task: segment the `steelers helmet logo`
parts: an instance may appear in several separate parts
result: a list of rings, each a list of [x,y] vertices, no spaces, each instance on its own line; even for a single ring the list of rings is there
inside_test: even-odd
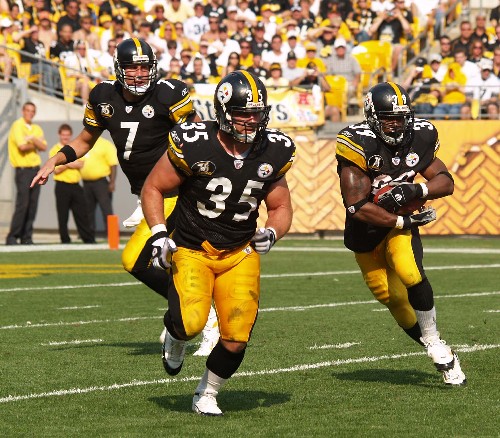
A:
[[[233,92],[232,86],[230,83],[226,82],[221,85],[218,90],[217,94],[217,98],[221,104],[225,104],[226,103],[231,99]]]
[[[273,172],[273,168],[271,164],[267,163],[264,163],[259,166],[257,173],[260,178],[265,178],[269,177],[272,173]]]

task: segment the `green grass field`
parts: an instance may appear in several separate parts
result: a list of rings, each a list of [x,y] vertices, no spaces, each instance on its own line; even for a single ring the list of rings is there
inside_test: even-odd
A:
[[[499,239],[425,238],[427,272],[434,289],[439,328],[444,339],[458,351],[469,385],[457,388],[446,387],[424,350],[406,336],[383,306],[375,302],[363,282],[352,255],[336,240],[284,240],[263,258],[261,311],[242,366],[219,395],[218,402],[225,415],[218,418],[201,417],[191,412],[191,397],[205,366],[205,358],[192,356],[199,338],[190,344],[182,372],[173,379],[164,373],[159,341],[165,302],[121,269],[119,252],[106,250],[73,251],[0,252],[0,437],[291,437],[499,437],[500,361]]]

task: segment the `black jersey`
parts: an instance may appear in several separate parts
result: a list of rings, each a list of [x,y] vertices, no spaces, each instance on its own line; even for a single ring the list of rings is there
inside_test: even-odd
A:
[[[186,178],[179,188],[176,227],[173,238],[178,245],[194,249],[200,249],[203,242],[207,241],[215,248],[221,250],[236,248],[250,241],[256,230],[259,205],[265,197],[271,185],[283,177],[292,165],[295,155],[295,146],[291,138],[277,130],[269,129],[265,131],[259,152],[240,159],[235,158],[226,152],[217,138],[218,126],[216,122],[208,121],[197,123],[185,123],[174,128],[170,134],[168,153],[169,158],[174,167]]]
[[[361,123],[349,126],[340,132],[337,137],[336,155],[339,164],[338,169],[339,176],[343,165],[355,165],[370,177],[372,188],[370,201],[378,190],[392,182],[413,182],[415,175],[424,171],[431,164],[435,157],[440,145],[437,131],[433,124],[426,120],[416,119],[414,123],[414,133],[410,142],[405,146],[401,148],[387,146],[371,129],[367,123]],[[392,228],[378,227],[356,219],[347,214],[344,235],[344,242],[347,248],[356,252],[365,252],[373,250],[383,239]]]
[[[142,99],[136,102],[129,102],[124,99],[121,84],[117,81],[106,81],[99,84],[91,91],[88,103],[86,106],[83,124],[89,130],[108,130],[117,149],[120,166],[127,177],[133,194],[139,195],[146,178],[158,160],[166,152],[169,132],[177,123],[182,123],[194,112],[193,105],[188,89],[182,81],[172,79],[158,81],[153,89],[145,94]]]

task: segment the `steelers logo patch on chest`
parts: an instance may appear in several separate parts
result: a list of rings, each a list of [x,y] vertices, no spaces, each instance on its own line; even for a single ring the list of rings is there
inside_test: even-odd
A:
[[[417,165],[419,161],[419,157],[416,153],[412,152],[407,155],[405,160],[408,167],[413,167]]]
[[[142,114],[147,118],[152,118],[154,115],[154,108],[150,105],[145,105],[142,110]]]
[[[271,164],[267,163],[264,163],[259,166],[257,173],[260,178],[265,178],[269,177],[272,173],[273,172],[273,168]]]

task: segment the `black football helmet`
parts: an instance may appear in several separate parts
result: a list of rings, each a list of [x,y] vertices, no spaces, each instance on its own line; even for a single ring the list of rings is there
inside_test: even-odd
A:
[[[237,141],[243,143],[253,144],[255,152],[255,146],[260,144],[264,132],[269,121],[269,114],[271,106],[267,104],[267,92],[266,88],[260,79],[252,73],[241,70],[237,70],[225,76],[219,83],[216,88],[214,98],[214,104],[217,120],[220,130],[230,135]],[[234,116],[240,114],[250,114],[256,115],[253,120],[242,124],[238,123],[239,126],[244,126],[244,132],[239,132],[234,125]]]
[[[414,114],[409,96],[403,87],[393,82],[384,82],[372,87],[367,94],[364,101],[364,113],[367,123],[377,136],[390,146],[402,146],[411,140],[413,134]]]
[[[114,57],[114,63],[117,80],[128,90],[135,95],[139,96],[144,94],[155,86],[157,77],[157,59],[151,47],[148,43],[141,39],[135,37],[122,41],[117,47]],[[145,84],[138,84],[136,78],[132,76],[126,76],[125,70],[129,65],[146,64],[149,68],[149,72],[147,77],[140,78],[148,82]],[[133,79],[133,83],[126,83],[129,82]]]

